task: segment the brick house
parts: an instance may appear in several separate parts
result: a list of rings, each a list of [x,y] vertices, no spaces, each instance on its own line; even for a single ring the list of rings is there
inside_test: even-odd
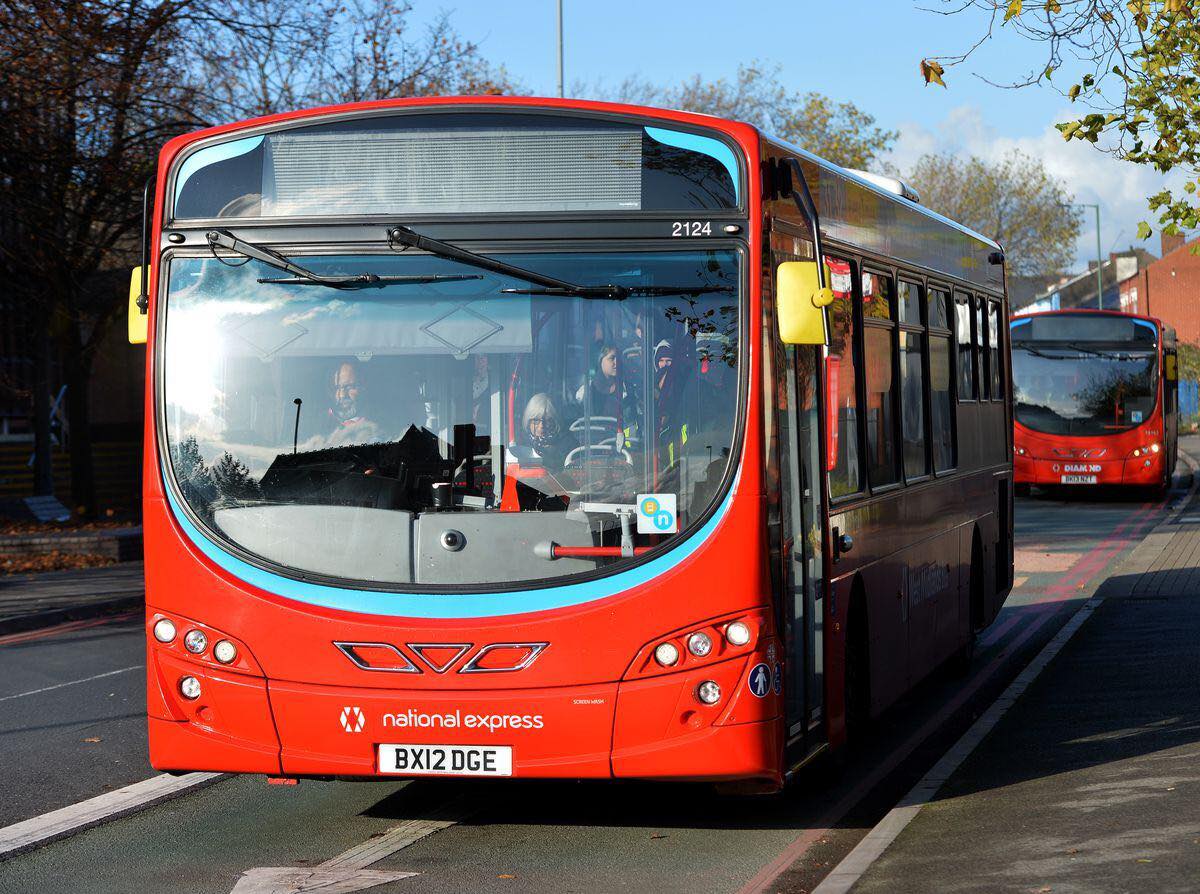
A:
[[[1162,257],[1140,270],[1135,275],[1121,280],[1118,285],[1122,309],[1160,318],[1167,325],[1175,328],[1179,341],[1200,346],[1200,256],[1191,253],[1191,247],[1199,242],[1187,243],[1185,237],[1163,235],[1162,240]]]

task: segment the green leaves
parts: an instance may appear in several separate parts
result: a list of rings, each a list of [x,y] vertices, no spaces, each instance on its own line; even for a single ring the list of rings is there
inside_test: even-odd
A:
[[[1141,240],[1147,240],[1152,234],[1152,230],[1149,224],[1143,221],[1138,223],[1136,239]]]
[[[1009,0],[1006,12],[1003,21],[1006,23],[1011,19],[1020,15],[1022,11],[1023,4],[1023,0]]]

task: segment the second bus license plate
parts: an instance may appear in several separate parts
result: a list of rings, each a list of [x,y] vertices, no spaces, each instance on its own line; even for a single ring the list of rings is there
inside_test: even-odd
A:
[[[1093,475],[1061,475],[1061,484],[1097,484],[1097,476]]]
[[[434,745],[379,744],[378,749],[378,764],[380,773],[414,776],[422,775],[512,776],[512,748],[508,746]]]

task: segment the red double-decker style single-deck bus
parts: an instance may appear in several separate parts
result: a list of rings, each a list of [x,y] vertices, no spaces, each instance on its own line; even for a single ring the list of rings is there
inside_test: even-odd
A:
[[[1018,486],[1132,485],[1161,491],[1169,486],[1177,458],[1177,365],[1175,332],[1154,318],[1109,311],[1069,310],[1016,315],[1010,322],[1015,410],[1014,430],[1015,480]]]
[[[147,342],[145,490],[149,742],[154,767],[312,778],[446,775],[735,781],[769,789],[951,657],[968,655],[974,633],[993,620],[1011,584],[1011,405],[999,321],[1006,318],[1002,252],[991,242],[884,188],[740,124],[692,114],[592,102],[486,97],[375,102],[285,114],[194,133],[168,143],[147,196],[147,261],[132,280],[130,340]]]

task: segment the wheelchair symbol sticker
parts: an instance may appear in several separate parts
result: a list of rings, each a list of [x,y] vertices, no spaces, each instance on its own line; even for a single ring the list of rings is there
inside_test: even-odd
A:
[[[637,534],[666,534],[678,532],[677,505],[677,498],[675,494],[637,494]]]
[[[767,664],[761,663],[754,666],[750,671],[747,682],[751,693],[758,698],[763,698],[771,691],[772,683],[772,677],[770,669]]]

